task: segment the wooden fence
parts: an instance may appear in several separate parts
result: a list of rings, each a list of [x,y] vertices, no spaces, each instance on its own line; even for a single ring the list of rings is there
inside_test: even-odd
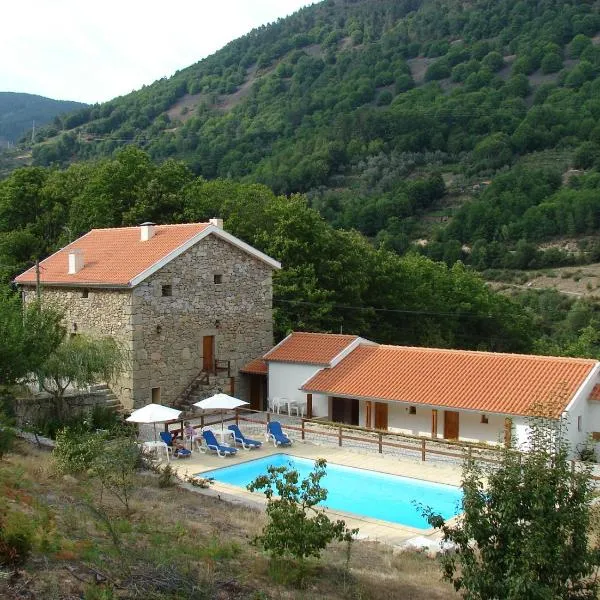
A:
[[[335,444],[339,447],[355,447],[358,443],[363,449],[376,448],[379,454],[383,454],[385,449],[407,451],[424,461],[437,457],[448,458],[461,462],[466,458],[496,464],[501,463],[501,447],[478,443],[434,439],[387,431],[370,429],[327,421],[322,419],[296,417],[246,409],[236,410],[233,415],[223,418],[223,423],[230,423],[266,426],[272,420],[279,420],[282,416],[286,419],[282,426],[285,431],[297,432],[302,440],[317,441],[324,439]],[[221,416],[209,415],[211,416],[200,416],[200,423],[193,426],[197,428],[221,425]],[[183,420],[179,428],[169,430],[183,436]],[[571,460],[571,470],[575,470],[580,461]],[[591,480],[600,481],[600,475],[592,475]]]

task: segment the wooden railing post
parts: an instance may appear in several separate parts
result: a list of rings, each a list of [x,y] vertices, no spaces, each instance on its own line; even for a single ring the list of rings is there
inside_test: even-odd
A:
[[[341,448],[342,445],[342,427],[340,424],[338,431],[338,443]]]
[[[270,421],[271,415],[272,414],[268,412],[266,414],[266,418],[268,424]]]
[[[378,433],[378,450],[380,454],[383,452],[382,437],[382,433]]]
[[[312,417],[312,393],[307,393],[307,418],[311,419]]]
[[[239,412],[237,408],[235,410],[235,424],[238,425],[239,425]]]
[[[421,444],[421,458],[423,462],[426,460],[426,444],[425,439],[422,439]]]
[[[203,413],[200,417],[200,427],[203,428],[204,428],[204,415]]]
[[[235,396],[235,377],[231,377],[230,375],[229,380],[230,378],[230,391],[232,396]]]
[[[301,439],[304,440],[305,440],[305,420],[303,417],[301,420]]]

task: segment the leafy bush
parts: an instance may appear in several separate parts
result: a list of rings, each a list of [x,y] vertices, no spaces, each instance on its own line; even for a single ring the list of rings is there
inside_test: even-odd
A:
[[[3,456],[11,450],[16,436],[15,431],[12,426],[12,422],[2,413],[0,411],[0,460],[2,460]]]
[[[6,566],[14,569],[24,564],[29,556],[33,547],[34,530],[31,521],[24,513],[6,513],[0,516],[0,565]]]
[[[300,483],[298,471],[285,467],[268,467],[266,475],[259,476],[247,486],[250,491],[263,490],[268,502],[266,511],[269,521],[255,541],[274,557],[280,558],[291,557],[302,560],[308,557],[319,557],[322,550],[333,540],[344,541],[350,543],[358,530],[349,530],[343,520],[331,521],[322,509],[317,508],[318,504],[326,500],[328,491],[321,487],[320,483],[326,472],[326,459],[317,459],[312,473]]]
[[[96,453],[92,458],[91,471],[93,475],[99,479],[103,488],[107,490],[122,503],[128,514],[130,508],[129,503],[132,493],[135,488],[135,474],[140,462],[140,449],[133,439],[128,437],[117,437],[108,441],[100,438],[103,446],[101,452]]]
[[[103,432],[91,432],[82,428],[70,427],[66,427],[58,431],[56,438],[56,444],[53,454],[58,470],[63,473],[79,473],[91,468],[95,459],[101,454],[104,445],[108,437],[107,433]]]

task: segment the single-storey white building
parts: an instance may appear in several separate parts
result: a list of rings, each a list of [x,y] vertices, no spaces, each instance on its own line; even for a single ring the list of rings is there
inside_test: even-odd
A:
[[[585,359],[382,345],[351,335],[293,332],[259,360],[247,364],[245,372],[267,380],[263,385],[269,397],[283,398],[304,404],[306,415],[363,427],[434,438],[495,443],[504,443],[512,439],[518,444],[526,441],[528,418],[537,414],[557,419],[565,414],[568,421],[568,438],[573,448],[600,433],[600,361]]]

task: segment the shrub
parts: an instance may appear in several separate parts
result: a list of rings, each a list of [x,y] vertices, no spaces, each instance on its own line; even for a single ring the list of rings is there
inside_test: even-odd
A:
[[[16,435],[15,431],[12,426],[11,422],[4,414],[0,412],[0,460],[2,460],[4,455],[12,449]]]
[[[166,488],[174,486],[174,478],[175,472],[173,468],[169,463],[161,469],[159,474],[158,483],[159,488]]]
[[[319,557],[322,550],[333,540],[351,542],[358,529],[349,530],[343,520],[331,521],[322,509],[317,508],[318,504],[326,500],[328,491],[321,487],[320,483],[326,472],[326,460],[320,459],[315,462],[314,471],[300,483],[298,471],[287,467],[268,467],[266,475],[260,476],[247,486],[250,491],[263,490],[268,502],[266,512],[269,521],[260,535],[254,541],[274,557],[279,558],[291,557],[302,560],[308,557]]]
[[[102,438],[103,447],[101,452],[95,454],[92,459],[91,470],[94,476],[100,480],[103,489],[107,490],[121,502],[128,514],[130,508],[129,503],[132,494],[135,488],[135,473],[140,461],[140,449],[133,439],[126,437],[117,437],[107,442]]]
[[[53,454],[59,472],[66,473],[79,473],[91,468],[94,460],[102,451],[104,444],[107,439],[107,434],[103,432],[91,432],[82,428],[70,427],[65,427],[58,432],[56,438],[56,444]]]
[[[0,518],[0,565],[6,566],[13,569],[23,565],[25,563],[31,552],[33,545],[34,530],[30,520],[24,513],[5,513]]]

